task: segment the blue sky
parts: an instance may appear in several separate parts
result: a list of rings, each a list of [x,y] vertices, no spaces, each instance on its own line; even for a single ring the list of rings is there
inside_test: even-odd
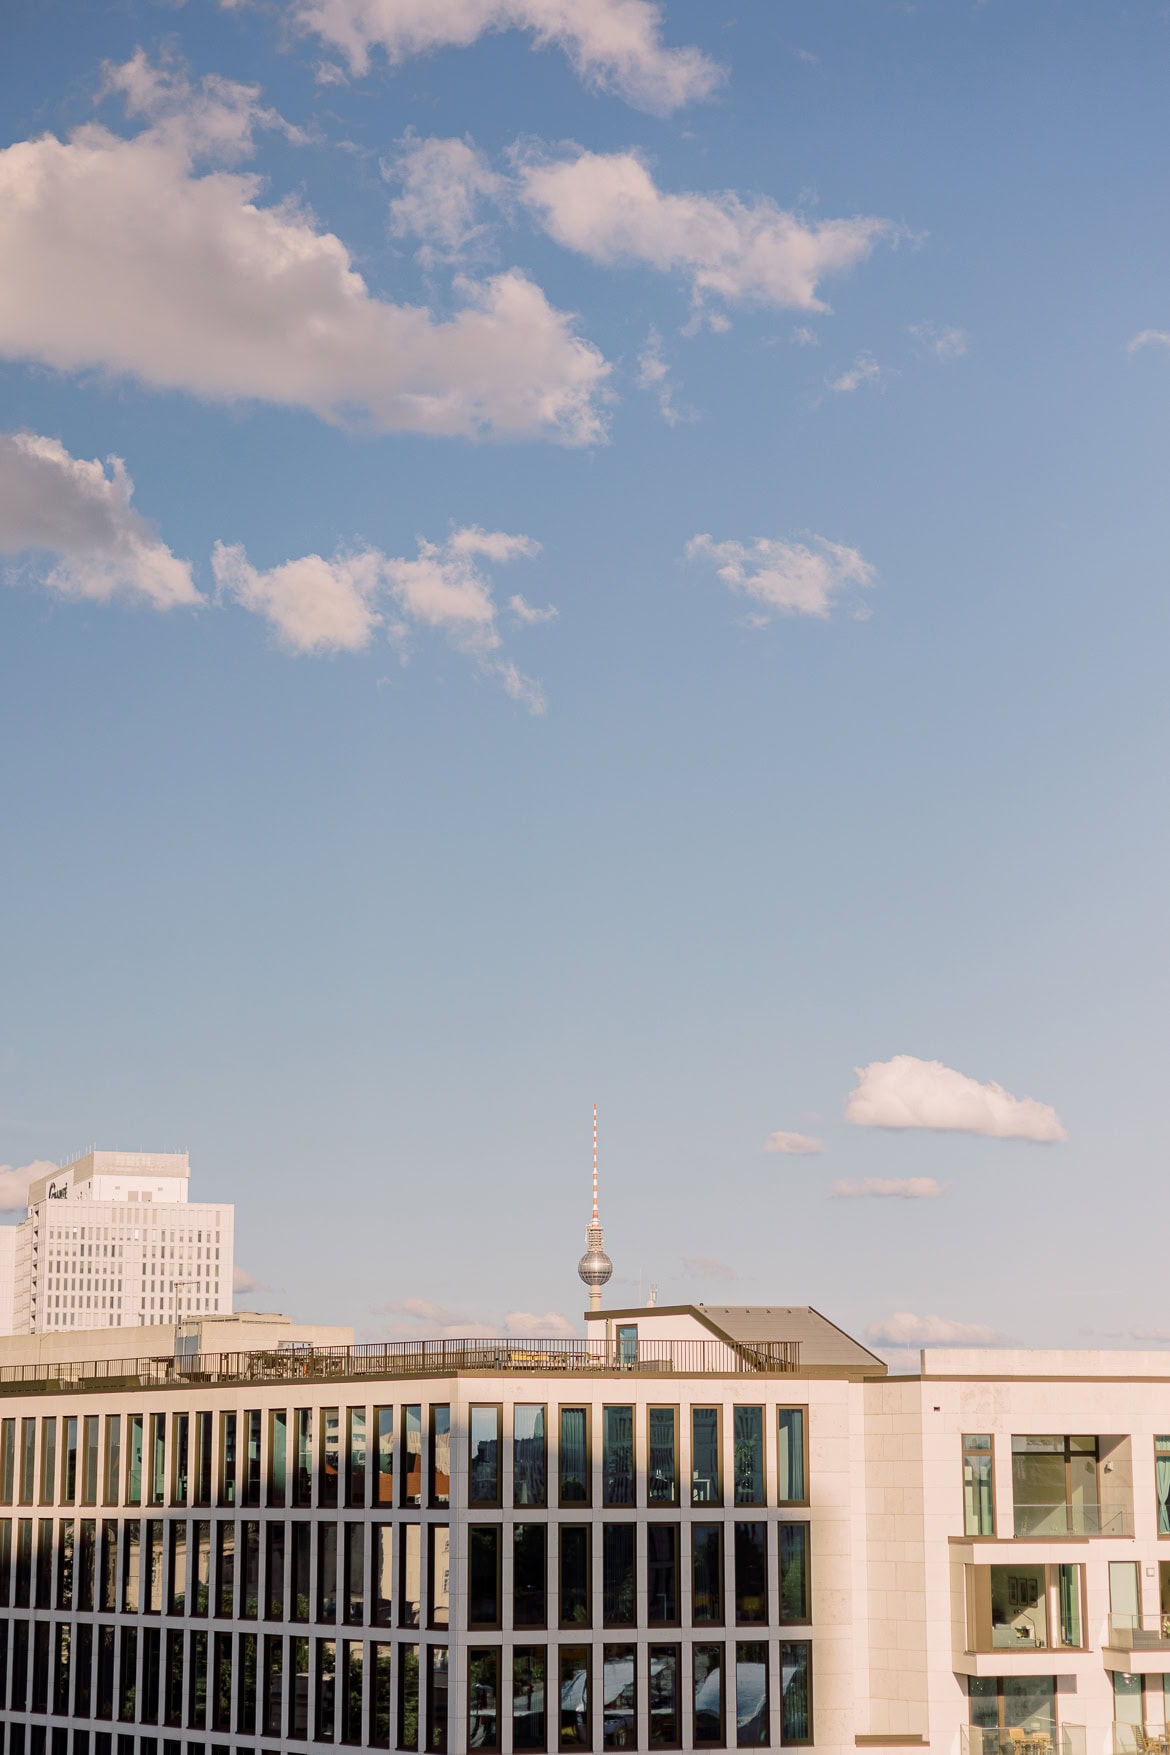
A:
[[[807,4],[517,0],[87,5],[11,0],[0,80],[0,710],[3,903],[0,1165],[63,1159],[87,1144],[188,1148],[196,1193],[237,1201],[237,1251],[266,1304],[375,1335],[579,1317],[592,1101],[600,1104],[602,1204],[618,1299],[810,1302],[883,1345],[934,1338],[1122,1346],[1170,1338],[1163,1302],[1167,445],[1170,398],[1170,242],[1163,218],[1170,21],[1160,6]],[[764,1150],[778,1132],[821,1149]]]

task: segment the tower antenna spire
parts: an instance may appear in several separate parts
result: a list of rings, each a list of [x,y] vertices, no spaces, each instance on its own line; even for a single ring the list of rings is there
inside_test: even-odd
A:
[[[604,1233],[599,1221],[598,1204],[597,1133],[597,1106],[594,1102],[593,1113],[592,1216],[586,1232],[587,1250],[578,1263],[578,1276],[589,1288],[591,1311],[601,1310],[601,1289],[613,1275],[613,1264],[604,1249]]]
[[[593,1160],[592,1183],[592,1223],[595,1227],[599,1224],[598,1205],[597,1133],[597,1104],[593,1103]]]

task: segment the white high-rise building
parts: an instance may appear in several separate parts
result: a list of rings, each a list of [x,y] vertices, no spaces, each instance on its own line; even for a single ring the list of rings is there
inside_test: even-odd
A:
[[[188,1315],[226,1313],[232,1309],[234,1206],[222,1203],[195,1204],[188,1201],[188,1154],[94,1151],[30,1184],[28,1216],[20,1225],[0,1230],[0,1322],[8,1333],[39,1333],[171,1323]]]

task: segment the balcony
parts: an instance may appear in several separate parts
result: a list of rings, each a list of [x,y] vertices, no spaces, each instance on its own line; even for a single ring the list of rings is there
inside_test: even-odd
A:
[[[1170,1755],[1170,1741],[1164,1728],[1146,1729],[1139,1725],[1113,1722],[1113,1755]]]
[[[1162,1613],[1150,1615],[1123,1614],[1110,1616],[1108,1645],[1111,1649],[1121,1651],[1145,1651],[1170,1652],[1170,1614]]]
[[[1086,1755],[1085,1726],[1076,1724],[1063,1724],[1057,1729],[1050,1728],[1029,1729],[1022,1727],[1000,1728],[996,1727],[962,1726],[961,1755]],[[1137,1745],[1127,1751],[1116,1751],[1114,1755],[1146,1755]],[[1151,1755],[1170,1755],[1164,1747],[1161,1751],[1151,1751]]]
[[[1133,1536],[1133,1517],[1131,1508],[1121,1506],[1105,1506],[1091,1502],[1070,1503],[1064,1502],[1024,1503],[1016,1501],[1014,1507],[1014,1534],[1016,1538],[1041,1539],[1051,1538],[1128,1537]]]

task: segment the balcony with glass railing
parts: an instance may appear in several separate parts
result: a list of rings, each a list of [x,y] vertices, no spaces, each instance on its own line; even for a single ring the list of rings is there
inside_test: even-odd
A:
[[[1114,1722],[1112,1744],[1114,1755],[1170,1755],[1170,1739],[1164,1727],[1148,1728],[1130,1723]]]
[[[1160,1613],[1149,1615],[1127,1614],[1110,1614],[1108,1644],[1111,1649],[1117,1650],[1170,1652],[1170,1613]]]
[[[1092,1502],[1021,1502],[1017,1500],[1014,1505],[1014,1534],[1016,1538],[1042,1539],[1051,1538],[1108,1536],[1113,1537],[1133,1537],[1133,1516],[1131,1508],[1120,1506],[1107,1506]]]
[[[985,1727],[969,1725],[962,1727],[961,1755],[1086,1755],[1086,1735],[1084,1725],[1062,1723],[1058,1728],[1049,1724],[1029,1727]],[[1143,1751],[1137,1748],[1124,1751],[1124,1755],[1144,1755]],[[1159,1755],[1169,1755],[1164,1748]]]

